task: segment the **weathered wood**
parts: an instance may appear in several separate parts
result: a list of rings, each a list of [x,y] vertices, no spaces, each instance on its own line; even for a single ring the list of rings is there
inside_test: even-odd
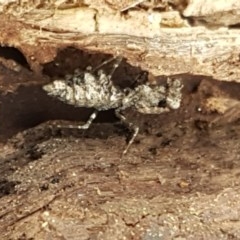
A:
[[[0,34],[0,45],[14,46],[22,50],[32,67],[37,69],[40,64],[53,60],[56,54],[57,49],[72,46],[82,49],[99,51],[116,55],[120,54],[127,58],[131,64],[140,66],[144,69],[150,71],[155,75],[171,75],[181,73],[197,74],[211,76],[219,80],[232,81],[240,81],[239,59],[240,47],[240,29],[230,29],[226,27],[207,28],[212,25],[207,23],[203,26],[193,27],[186,20],[181,18],[178,11],[162,12],[156,11],[146,12],[131,9],[125,16],[104,1],[85,2],[87,7],[80,4],[64,5],[64,1],[53,1],[47,5],[21,3],[17,5],[17,1],[12,1],[11,5],[4,2],[0,3],[1,17],[0,26],[2,30]],[[239,2],[231,0],[227,9],[229,14],[236,20],[224,23],[231,24],[237,24],[239,4],[232,4]],[[196,14],[192,9],[193,4],[200,6],[203,1],[191,1],[184,14],[192,19],[192,15]],[[216,14],[224,14],[223,10],[216,6]],[[215,5],[208,3],[212,8],[211,17],[213,14]],[[221,21],[217,24],[221,26]]]
[[[209,26],[226,26],[238,24],[240,23],[240,2],[235,0],[216,0],[218,1],[206,0],[203,1],[199,0],[190,0],[187,7],[186,8],[183,12],[184,17],[191,17],[195,19],[199,24],[204,24]]]

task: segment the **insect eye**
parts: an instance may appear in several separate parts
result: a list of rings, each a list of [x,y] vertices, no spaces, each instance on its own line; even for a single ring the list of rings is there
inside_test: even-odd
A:
[[[159,100],[158,107],[165,108],[167,104],[166,100],[164,99],[160,101]]]

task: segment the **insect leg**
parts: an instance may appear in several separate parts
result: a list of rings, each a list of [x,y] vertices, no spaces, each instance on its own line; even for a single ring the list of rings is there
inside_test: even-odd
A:
[[[116,116],[125,124],[126,124],[129,129],[133,130],[133,134],[127,146],[123,152],[123,155],[125,155],[130,147],[134,141],[139,131],[139,127],[136,126],[132,123],[128,122],[128,121],[124,115],[121,112],[120,113],[121,109],[116,109],[115,112]]]
[[[111,58],[111,59],[106,61],[100,65],[101,66],[111,61],[115,60],[115,61],[111,70],[109,74],[107,75],[105,74],[103,70],[100,69],[98,72],[99,78],[99,83],[103,86],[104,86],[109,89],[110,89],[113,84],[113,81],[112,83],[111,79],[115,71],[119,66],[122,60],[122,58],[121,57],[117,57],[115,58]],[[99,67],[99,66],[97,67],[98,69]]]
[[[139,107],[137,106],[136,108],[138,112],[145,114],[160,114],[165,113],[170,111],[171,110],[167,107],[163,108],[165,107],[143,107],[145,106]]]
[[[109,75],[110,76],[112,76],[113,75],[115,71],[119,66],[122,61],[122,57],[118,57],[117,56],[116,61],[113,65],[113,67]]]
[[[115,60],[116,60],[116,63],[115,62],[114,66],[116,65],[116,68],[115,66],[113,72],[109,75],[112,75],[115,70],[119,65],[122,60],[122,58],[120,57],[113,57],[111,58],[106,60],[99,65],[91,71],[93,72],[93,73],[99,69],[103,66]]]
[[[95,110],[94,111],[90,116],[87,122],[83,125],[76,125],[78,126],[72,125],[68,125],[67,128],[72,129],[88,129],[92,123],[95,118],[97,117],[98,112],[99,111]],[[63,128],[61,127],[63,126],[59,125],[56,127]]]

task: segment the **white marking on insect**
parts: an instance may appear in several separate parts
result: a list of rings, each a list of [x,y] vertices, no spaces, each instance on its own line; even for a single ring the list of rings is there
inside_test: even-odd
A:
[[[167,112],[171,109],[176,109],[180,107],[182,95],[181,91],[182,87],[181,81],[177,79],[175,80],[168,78],[167,83],[167,87],[160,85],[151,86],[148,84],[143,84],[138,86],[133,89],[121,89],[115,86],[111,80],[111,76],[120,63],[122,59],[118,58],[110,75],[108,75],[101,69],[99,70],[97,75],[95,76],[91,67],[88,67],[86,71],[75,70],[74,74],[66,76],[66,79],[56,80],[44,86],[43,89],[50,95],[68,104],[78,107],[94,108],[94,111],[84,125],[78,126],[69,125],[68,128],[87,129],[89,128],[92,122],[96,117],[99,111],[111,109],[115,109],[115,113],[117,117],[131,129],[134,131],[133,135],[123,153],[126,154],[129,148],[138,134],[139,128],[128,121],[121,111],[134,106],[138,112],[145,114],[159,114]],[[111,59],[100,65],[101,66],[113,60]],[[160,106],[160,102],[164,102],[166,106]]]

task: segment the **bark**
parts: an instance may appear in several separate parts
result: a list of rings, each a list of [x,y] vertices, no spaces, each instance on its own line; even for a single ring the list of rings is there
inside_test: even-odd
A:
[[[0,28],[2,29],[0,36],[0,42],[2,46],[14,46],[22,51],[33,69],[39,70],[39,65],[53,60],[56,55],[58,49],[73,46],[80,49],[88,50],[125,56],[132,65],[139,66],[155,75],[170,75],[182,73],[211,76],[215,79],[229,81],[239,81],[240,72],[239,67],[240,37],[238,25],[240,5],[238,1],[222,1],[218,3],[211,1],[192,0],[187,4],[183,1],[164,1],[154,5],[136,1],[102,1],[76,1],[76,3],[68,3],[64,1],[51,1],[47,3],[33,3],[26,1],[0,2],[1,16]]]

